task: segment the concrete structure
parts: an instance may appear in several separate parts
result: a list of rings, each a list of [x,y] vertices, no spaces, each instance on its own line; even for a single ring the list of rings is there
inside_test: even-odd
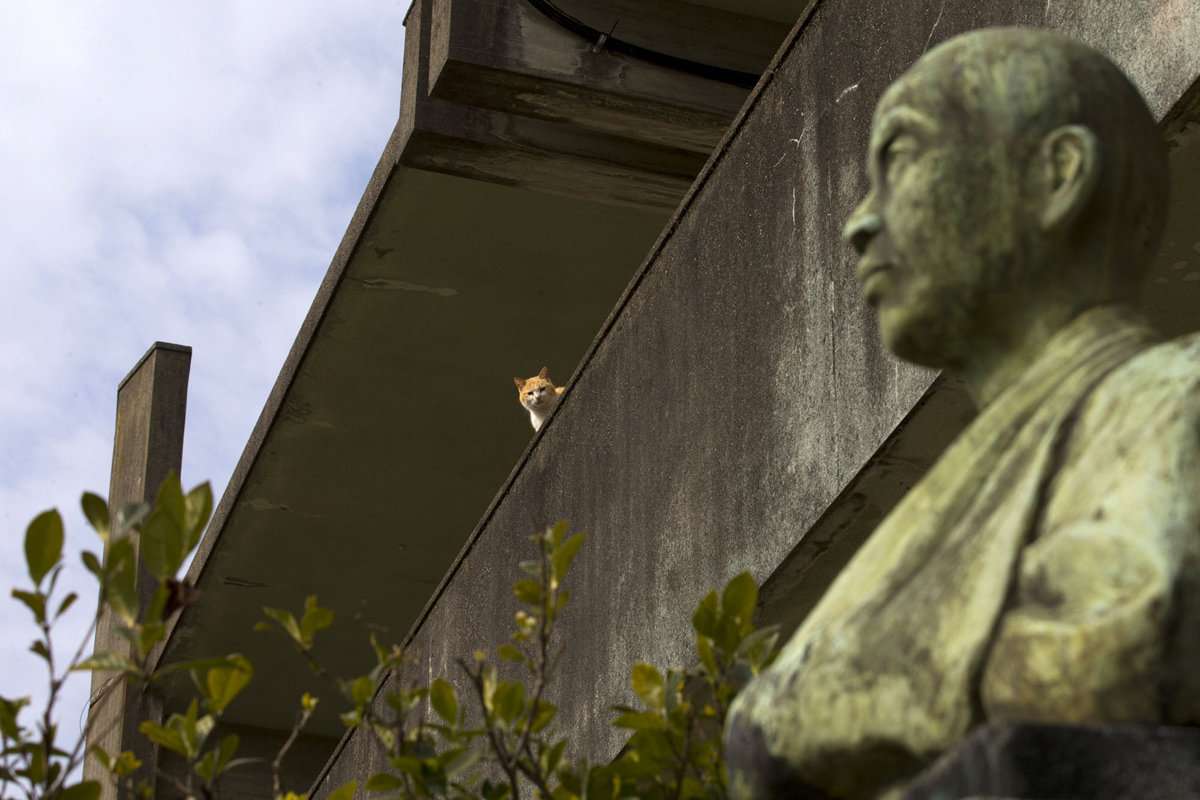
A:
[[[282,742],[303,690],[324,691],[280,643],[249,631],[263,604],[296,608],[313,592],[340,617],[317,652],[336,673],[355,674],[370,665],[367,632],[415,646],[425,674],[455,677],[455,657],[499,644],[516,607],[509,590],[533,531],[560,518],[592,534],[571,577],[574,598],[562,625],[566,649],[554,695],[562,729],[595,759],[611,757],[621,744],[607,724],[609,704],[628,701],[627,671],[633,660],[680,664],[691,646],[689,612],[702,593],[747,568],[763,583],[761,618],[793,629],[873,526],[973,414],[955,382],[898,363],[883,351],[858,289],[840,227],[866,188],[863,164],[870,113],[881,90],[928,47],[961,31],[996,24],[1046,26],[1091,42],[1117,60],[1144,91],[1170,142],[1175,201],[1163,254],[1146,284],[1147,312],[1172,334],[1200,327],[1200,7],[1190,0],[1098,5],[1088,0],[1019,1],[993,7],[963,0],[813,0],[807,3],[708,0],[698,5],[795,25],[670,220],[661,213],[713,138],[714,119],[737,102],[726,86],[700,86],[617,55],[592,52],[514,0],[477,1],[492,27],[476,29],[461,0],[418,0],[408,18],[404,99],[399,122],[190,571],[206,596],[175,625],[165,656],[172,659],[239,650],[253,659],[260,678],[229,710],[231,721]],[[321,753],[334,755],[317,779],[314,798],[385,763],[365,736],[339,734],[331,697],[305,740],[312,775]],[[576,369],[558,410],[533,441],[509,382],[545,365],[559,382]],[[680,3],[637,3],[655,25]],[[168,710],[189,696],[182,686],[167,688]],[[667,120],[648,135],[645,118]],[[591,13],[618,5],[595,0]]]
[[[157,341],[119,384],[109,499],[113,525],[118,511],[129,503],[153,503],[159,486],[173,472],[178,475],[181,469],[191,348]],[[161,697],[132,690],[112,672],[99,671],[92,673],[92,693],[88,710],[89,747],[99,745],[112,755],[130,749],[143,763],[156,763],[158,747],[137,731],[142,720],[162,720],[163,706]],[[132,644],[115,633],[113,614],[105,608],[96,622],[95,650],[132,654]],[[89,756],[84,765],[84,779],[101,780],[105,800],[117,796],[112,786],[102,779],[105,770]],[[147,604],[158,585],[143,565],[136,578],[140,604]],[[137,547],[136,534],[131,539]]]

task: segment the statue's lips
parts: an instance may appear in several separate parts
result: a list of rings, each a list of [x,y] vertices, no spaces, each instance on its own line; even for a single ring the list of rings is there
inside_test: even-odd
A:
[[[862,260],[857,267],[857,273],[860,283],[862,296],[870,305],[875,306],[878,302],[888,275],[894,269],[891,264],[881,262]]]

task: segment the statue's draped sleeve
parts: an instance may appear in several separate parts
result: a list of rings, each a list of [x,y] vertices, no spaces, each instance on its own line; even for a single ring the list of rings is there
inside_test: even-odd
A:
[[[1080,412],[1057,457],[1060,462],[1046,496],[1044,515],[1032,541],[1023,549],[1015,578],[1012,606],[1003,615],[983,670],[980,692],[988,719],[1093,723],[1132,721],[1200,722],[1200,680],[1185,666],[1200,645],[1200,616],[1197,612],[1200,541],[1200,338],[1190,337],[1146,351],[1100,383]]]

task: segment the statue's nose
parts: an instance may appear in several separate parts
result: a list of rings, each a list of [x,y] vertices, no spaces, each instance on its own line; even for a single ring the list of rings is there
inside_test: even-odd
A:
[[[883,224],[879,215],[866,210],[866,203],[864,202],[849,219],[843,231],[843,237],[860,255],[864,253],[871,239],[882,230]]]

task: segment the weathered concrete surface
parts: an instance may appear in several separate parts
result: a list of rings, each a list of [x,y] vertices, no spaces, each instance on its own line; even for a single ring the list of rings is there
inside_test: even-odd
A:
[[[929,46],[965,30],[988,25],[1052,26],[1092,41],[1132,72],[1161,119],[1200,75],[1200,7],[1179,0],[1102,6],[1090,0],[1009,3],[825,0],[811,4],[774,65],[609,319],[552,417],[485,517],[412,635],[426,678],[441,674],[458,680],[455,658],[502,643],[517,605],[508,592],[533,531],[559,518],[592,533],[570,579],[573,597],[562,626],[566,651],[552,700],[560,705],[560,728],[594,759],[613,756],[621,740],[607,725],[609,704],[634,700],[627,686],[628,667],[642,658],[665,666],[689,661],[691,608],[704,592],[745,568],[764,581],[764,616],[797,623],[786,607],[798,582],[809,605],[873,525],[970,415],[949,381],[930,390],[935,375],[900,364],[883,351],[853,275],[851,250],[839,240],[842,224],[867,187],[862,168],[871,111],[881,91]],[[385,762],[365,736],[351,734],[315,788],[315,798]],[[1194,310],[1180,318],[1200,328]]]
[[[118,385],[113,458],[109,494],[110,513],[114,516],[128,503],[153,503],[160,485],[172,471],[179,475],[182,457],[191,347],[157,341]],[[131,688],[113,671],[92,672],[92,694],[88,713],[88,749],[100,745],[111,757],[130,749],[143,764],[147,774],[153,771],[158,749],[136,730],[142,721],[152,719],[159,722],[163,708],[161,699]],[[131,644],[116,633],[116,622],[110,609],[102,608],[97,623],[94,644],[95,652],[108,651],[131,654]],[[100,781],[104,800],[118,796],[116,790],[106,778],[104,768],[89,756],[84,763],[84,779]],[[145,606],[157,587],[157,581],[142,565],[137,578],[138,599]]]
[[[431,49],[442,39],[433,0],[415,0],[406,19],[406,41],[400,123],[403,146],[401,160],[406,166],[506,185],[667,213],[674,210],[708,157],[715,140],[698,152],[626,135],[633,124],[627,120],[624,131],[603,130],[579,124],[579,120],[527,113],[521,104],[497,101],[485,107],[465,88],[479,89],[499,72],[469,73],[452,82],[459,91],[430,96]],[[647,99],[639,103],[641,128],[652,127],[661,119],[670,120],[675,131],[723,131],[748,91],[687,75],[694,94],[705,89],[735,93],[723,115],[680,115]],[[501,8],[520,8],[536,17],[533,27],[557,43],[546,52],[582,45],[583,40],[540,16],[522,0],[503,0]],[[552,98],[564,94],[541,77],[537,87],[526,87],[522,97],[539,107],[552,105]],[[472,20],[480,9],[456,5],[460,17]],[[634,71],[677,74],[664,68],[644,64]],[[608,105],[628,106],[619,96],[605,95]],[[448,6],[441,14],[449,18]]]
[[[706,153],[718,144],[749,90],[602,49],[563,29],[523,0],[432,0],[433,20],[429,69],[430,93],[439,98]],[[708,65],[760,75],[787,34],[789,27],[775,21],[698,6],[678,0],[574,0],[565,10],[597,30],[607,31],[616,24],[613,36],[654,50]]]

